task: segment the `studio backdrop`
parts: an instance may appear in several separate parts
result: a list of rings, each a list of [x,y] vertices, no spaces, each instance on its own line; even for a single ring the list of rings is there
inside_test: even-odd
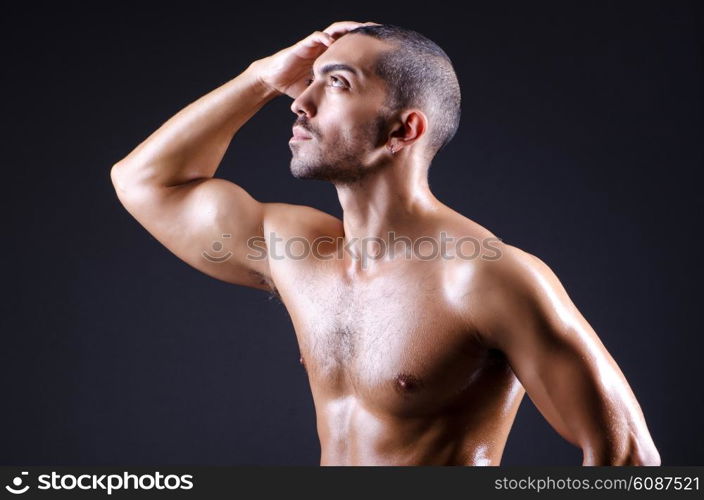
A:
[[[664,465],[702,465],[704,407],[701,368],[702,267],[700,261],[702,138],[702,10],[699,1],[655,2],[469,2],[459,11],[456,3],[426,2],[421,10],[392,3],[238,3],[171,5],[14,4],[5,8],[0,23],[2,42],[2,211],[3,215],[0,389],[5,404],[0,415],[0,465],[212,464],[317,465],[320,457],[313,402],[289,316],[283,306],[264,292],[215,281],[179,260],[150,235],[121,206],[110,180],[110,168],[181,108],[241,73],[249,65],[338,20],[377,21],[415,29],[438,43],[453,61],[462,88],[462,119],[456,138],[435,158],[430,170],[430,188],[440,200],[510,243],[543,259],[554,271],[621,368],[640,403]],[[329,183],[293,179],[290,172],[291,99],[281,96],[267,105],[237,133],[216,175],[240,184],[259,201],[309,205],[341,217],[335,190]],[[579,465],[582,452],[563,440],[525,397],[509,437],[502,465]]]

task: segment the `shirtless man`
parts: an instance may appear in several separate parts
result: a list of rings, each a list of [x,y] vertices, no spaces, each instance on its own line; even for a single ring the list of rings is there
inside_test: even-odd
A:
[[[440,202],[430,191],[426,174],[434,154],[454,136],[459,119],[460,89],[450,61],[440,48],[417,33],[376,23],[337,22],[268,57],[254,61],[241,74],[178,112],[110,171],[112,181],[123,207],[153,236],[183,261],[215,279],[276,293],[291,316],[314,401],[321,452],[320,465],[498,465],[514,418],[525,391],[557,433],[583,450],[583,465],[660,465],[660,459],[640,407],[623,374],[549,267],[538,258],[499,240],[491,232]],[[256,201],[240,186],[214,176],[233,135],[269,101],[283,94],[294,99],[290,107],[296,117],[293,129],[291,172],[295,177],[328,180],[335,186],[344,215],[342,220],[310,207]],[[443,240],[456,242],[440,254],[434,252]],[[461,247],[468,241],[481,251]],[[311,242],[308,254],[300,243]],[[210,256],[215,248],[224,258]]]

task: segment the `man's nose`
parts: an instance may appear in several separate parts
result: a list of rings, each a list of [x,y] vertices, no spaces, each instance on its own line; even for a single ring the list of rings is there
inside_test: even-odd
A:
[[[311,86],[304,88],[302,93],[297,96],[293,101],[290,108],[293,113],[299,116],[305,114],[309,117],[312,117],[315,113],[316,108],[313,102],[312,97]]]

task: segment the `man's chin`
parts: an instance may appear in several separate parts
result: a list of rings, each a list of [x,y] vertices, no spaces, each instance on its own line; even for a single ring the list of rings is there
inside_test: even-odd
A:
[[[313,169],[303,168],[293,168],[292,166],[291,171],[292,176],[297,179],[308,180],[328,180],[327,176],[322,172],[317,171]]]
[[[338,169],[328,164],[307,161],[301,161],[301,159],[295,157],[291,159],[290,170],[293,177],[297,179],[330,181],[332,182],[336,181],[340,173]]]
[[[329,165],[296,165],[292,162],[290,171],[293,177],[297,179],[314,180],[326,181],[335,184],[352,184],[358,182],[363,176],[363,172],[357,171],[347,171],[343,169],[333,167]]]

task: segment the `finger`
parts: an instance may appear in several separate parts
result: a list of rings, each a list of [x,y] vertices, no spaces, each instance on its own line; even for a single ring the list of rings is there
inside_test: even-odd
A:
[[[362,23],[350,21],[340,21],[332,24],[322,31],[336,38],[338,38],[342,35],[354,29],[365,25],[365,23]]]
[[[328,47],[335,41],[333,37],[329,34],[324,32],[316,31],[301,41],[300,44],[306,47],[314,47],[322,44]]]
[[[323,30],[324,31],[329,32],[330,30],[334,30],[333,31],[342,27],[348,27],[363,24],[358,22],[352,21],[339,21],[333,23]]]

